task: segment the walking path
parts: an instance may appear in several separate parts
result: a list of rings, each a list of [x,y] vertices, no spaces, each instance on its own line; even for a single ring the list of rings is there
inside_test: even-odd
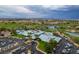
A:
[[[40,42],[36,41],[37,44],[36,49],[41,52],[45,54],[47,54],[47,53],[43,51],[38,48],[39,44],[39,43]]]

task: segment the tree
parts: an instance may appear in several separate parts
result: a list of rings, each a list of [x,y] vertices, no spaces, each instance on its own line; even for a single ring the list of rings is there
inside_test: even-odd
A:
[[[57,44],[57,43],[54,39],[50,39],[50,41],[44,45],[45,49],[45,52],[49,54],[53,52],[53,48],[55,48]]]
[[[57,44],[57,41],[53,40],[55,39],[50,39],[49,42],[49,46],[50,44],[51,48],[55,48]]]
[[[52,49],[53,50],[49,44],[46,44],[45,47],[45,52],[48,54],[52,53]]]

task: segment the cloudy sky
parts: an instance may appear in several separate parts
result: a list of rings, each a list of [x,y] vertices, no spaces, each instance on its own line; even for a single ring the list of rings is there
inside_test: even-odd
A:
[[[3,18],[3,17],[6,18],[49,18],[62,19],[79,19],[79,6],[77,5],[0,5],[0,17]]]

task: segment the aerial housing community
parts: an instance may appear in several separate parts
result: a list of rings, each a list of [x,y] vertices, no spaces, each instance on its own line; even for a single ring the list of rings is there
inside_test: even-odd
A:
[[[8,19],[1,19],[0,22],[0,54],[78,54],[79,52],[79,21],[75,20],[63,20],[45,19],[47,20],[43,19],[10,19],[6,18]]]

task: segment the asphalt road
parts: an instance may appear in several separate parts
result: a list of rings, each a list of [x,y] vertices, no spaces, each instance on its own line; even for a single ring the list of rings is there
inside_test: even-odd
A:
[[[61,40],[55,49],[54,53],[57,54],[75,54],[77,48],[74,44],[73,46],[73,43],[69,42],[68,39],[67,39],[63,37],[61,37],[62,39]],[[63,53],[62,51],[64,50],[70,50],[65,52]]]
[[[31,53],[34,54],[44,54],[36,49],[37,43],[33,41],[31,43]]]

